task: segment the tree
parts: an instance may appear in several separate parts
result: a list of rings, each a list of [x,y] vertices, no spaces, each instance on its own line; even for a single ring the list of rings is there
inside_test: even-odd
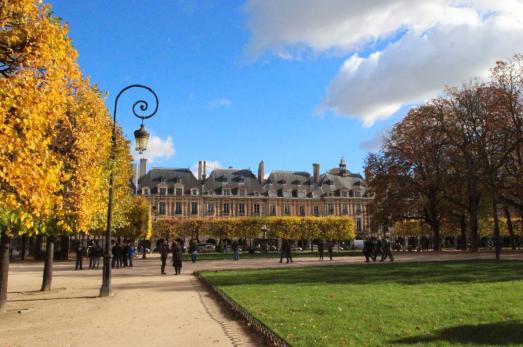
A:
[[[45,220],[52,218],[54,206],[61,206],[62,197],[59,193],[68,177],[62,172],[63,164],[52,148],[57,135],[54,131],[56,126],[65,120],[66,107],[69,94],[69,83],[76,75],[75,53],[67,36],[67,31],[51,13],[48,7],[34,0],[0,1],[0,147],[0,161],[2,165],[0,172],[0,214],[10,217],[1,220],[9,223],[0,226],[1,239],[0,250],[0,313],[6,310],[7,273],[9,264],[9,244],[11,236],[40,231],[36,228],[45,224]],[[15,223],[14,217],[19,218]]]

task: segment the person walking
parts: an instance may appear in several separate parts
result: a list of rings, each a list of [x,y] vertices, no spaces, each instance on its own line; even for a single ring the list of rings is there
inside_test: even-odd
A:
[[[111,264],[112,268],[113,268],[117,267],[118,259],[118,247],[117,243],[113,240],[111,242],[112,246],[111,251],[112,255],[112,259]]]
[[[82,270],[83,268],[83,257],[84,249],[82,244],[80,240],[77,241],[76,252],[76,259],[75,270]]]
[[[133,259],[135,256],[136,252],[134,244],[134,242],[129,242],[128,245],[128,259],[129,267],[133,267]]]
[[[169,251],[169,247],[167,241],[165,240],[163,240],[160,244],[159,250],[161,259],[161,274],[164,275],[166,274],[165,269]]]
[[[319,260],[323,261],[324,259],[324,244],[323,239],[320,239],[318,244]]]
[[[181,246],[177,241],[173,241],[172,244],[171,250],[172,254],[173,266],[175,270],[175,275],[177,275],[181,274],[182,262],[182,250]]]
[[[198,255],[196,243],[194,239],[190,241],[189,251],[188,249],[190,256],[191,254],[191,259],[192,263],[195,263],[197,259],[197,253]]]
[[[369,258],[372,258],[372,251],[373,249],[371,240],[368,238],[366,238],[364,242],[363,250],[363,254],[365,257],[367,263],[369,262]]]
[[[328,243],[328,251],[331,262],[333,259],[333,254],[334,240],[330,240]]]
[[[232,243],[231,247],[233,251],[233,260],[238,261],[240,257],[239,249],[239,245],[236,239]]]
[[[292,254],[292,246],[290,242],[288,241],[287,240],[285,250],[287,263],[293,263]]]
[[[286,256],[286,250],[288,241],[285,239],[283,239],[280,248],[280,261],[278,262],[282,263],[283,257]]]
[[[394,257],[392,252],[392,248],[390,240],[387,238],[383,240],[382,246],[383,248],[381,262],[382,262],[388,257],[391,262],[394,261]]]

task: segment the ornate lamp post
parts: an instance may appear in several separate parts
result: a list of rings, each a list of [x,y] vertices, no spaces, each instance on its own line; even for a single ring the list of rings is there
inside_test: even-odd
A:
[[[128,90],[133,88],[144,89],[152,94],[154,97],[155,104],[152,112],[144,115],[139,113],[147,112],[149,108],[148,102],[141,99],[133,103],[132,110],[134,116],[141,119],[141,127],[134,132],[136,143],[136,151],[141,154],[146,150],[149,134],[144,128],[143,121],[155,115],[158,109],[159,102],[156,93],[150,88],[146,86],[137,84],[133,84],[122,89],[116,96],[113,113],[113,128],[112,135],[111,162],[114,163],[116,142],[116,119],[118,102],[121,95]],[[108,296],[112,295],[111,278],[111,242],[112,220],[113,186],[113,167],[111,166],[110,170],[108,208],[107,217],[107,223],[103,270],[103,279],[102,286],[100,290],[100,296]]]

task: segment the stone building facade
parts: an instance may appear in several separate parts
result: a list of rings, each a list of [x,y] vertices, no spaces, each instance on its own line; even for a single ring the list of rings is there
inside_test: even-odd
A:
[[[320,174],[319,164],[313,164],[313,173],[288,171],[274,171],[265,177],[264,162],[260,162],[257,176],[250,169],[214,169],[207,178],[205,161],[200,161],[196,178],[190,169],[164,168],[154,168],[139,178],[136,192],[150,200],[154,219],[172,218],[266,216],[353,216],[357,234],[361,235],[369,230],[369,216],[367,212],[367,205],[372,198],[366,189],[364,178],[360,174],[350,173],[343,158],[337,167]],[[139,171],[143,173],[146,170],[142,167]],[[147,165],[142,160],[141,165]]]

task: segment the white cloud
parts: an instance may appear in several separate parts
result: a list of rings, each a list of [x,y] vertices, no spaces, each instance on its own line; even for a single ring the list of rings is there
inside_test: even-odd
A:
[[[361,119],[365,126],[371,126],[377,121],[388,117],[405,105],[421,102],[435,96],[447,85],[458,85],[475,77],[485,77],[497,60],[509,58],[514,54],[523,51],[523,0],[407,0],[401,1],[389,0],[357,1],[335,0],[249,0],[245,6],[251,38],[246,50],[249,55],[256,57],[268,51],[279,57],[294,56],[308,50],[317,53],[335,53],[350,55],[328,88],[318,110],[323,111],[331,110],[340,115]],[[391,39],[396,33],[402,33],[401,38],[378,51],[374,49],[376,42]],[[375,51],[367,57],[357,54],[363,50]]]
[[[220,98],[222,99],[217,99],[210,102],[209,105],[210,107],[215,108],[227,108],[231,106],[232,105],[232,101],[228,99],[224,98]]]
[[[360,149],[372,152],[378,151],[384,143],[387,136],[391,129],[392,128],[387,128],[382,130],[375,133],[372,137],[367,140],[363,141],[359,144]]]
[[[222,166],[219,161],[211,161],[207,160],[206,163],[206,176],[208,177],[214,169],[221,168]],[[192,165],[191,170],[196,177],[197,177],[198,171],[198,162],[197,162]]]
[[[175,154],[175,148],[171,136],[167,136],[165,139],[161,139],[159,136],[151,135],[148,142],[147,149],[143,154],[137,153],[134,149],[134,142],[133,145],[133,156],[136,161],[140,158],[146,158],[149,164],[153,163],[156,159],[167,159],[171,157]]]

